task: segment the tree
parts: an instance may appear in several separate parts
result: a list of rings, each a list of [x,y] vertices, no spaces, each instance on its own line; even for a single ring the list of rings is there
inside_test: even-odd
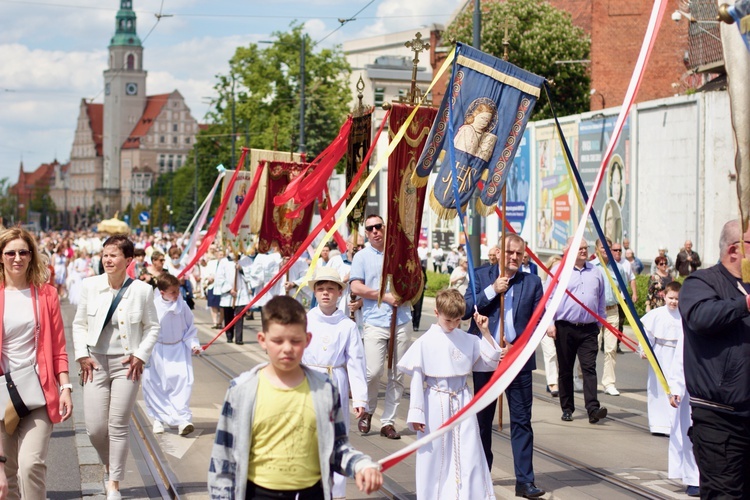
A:
[[[6,227],[10,226],[13,223],[17,209],[17,203],[16,196],[10,192],[10,182],[7,177],[0,179],[0,217],[2,224]]]
[[[302,25],[292,23],[291,32],[275,32],[275,42],[263,48],[257,44],[239,47],[229,62],[229,73],[217,75],[216,90],[218,94],[209,117],[212,123],[200,131],[184,166],[172,173],[162,175],[149,192],[152,200],[153,222],[160,225],[167,222],[166,205],[170,205],[173,212],[172,222],[182,231],[195,213],[196,162],[198,170],[198,205],[202,202],[218,175],[216,166],[220,164],[233,171],[231,145],[233,132],[236,138],[235,162],[239,160],[242,146],[293,152],[298,150],[300,99],[300,49],[305,38],[305,125],[307,158],[312,159],[335,138],[349,111],[351,96],[349,85],[350,68],[340,48],[316,50],[312,43],[302,31]],[[219,195],[213,201],[214,208],[219,204]],[[234,121],[231,113],[234,103]],[[169,188],[167,180],[173,184]]]
[[[508,60],[515,65],[552,81],[551,92],[555,111],[559,117],[589,110],[590,75],[586,63],[572,63],[558,64],[557,61],[581,61],[589,59],[590,49],[590,37],[580,28],[575,26],[569,13],[555,8],[549,2],[529,2],[525,0],[482,1],[482,17],[481,50],[497,57],[502,57],[504,52],[503,40],[507,21],[508,35]],[[471,43],[473,30],[473,9],[467,9],[459,15],[443,34],[443,40]],[[540,98],[534,110],[533,120],[552,118],[549,102],[546,98]]]

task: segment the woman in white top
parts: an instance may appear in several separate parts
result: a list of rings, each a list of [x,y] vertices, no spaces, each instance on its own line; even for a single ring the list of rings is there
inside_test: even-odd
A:
[[[23,496],[30,499],[46,499],[46,458],[53,425],[69,418],[72,414],[71,385],[69,380],[64,328],[56,289],[46,283],[48,274],[32,235],[23,229],[16,227],[0,233],[0,316],[3,322],[0,337],[2,352],[0,363],[3,374],[17,372],[35,365],[46,405],[32,410],[24,416],[14,411],[13,406],[0,408],[2,419],[0,426],[1,445],[0,452],[7,460],[0,470],[0,498],[19,499]]]
[[[127,268],[134,256],[134,244],[124,236],[116,235],[105,240],[102,256],[105,274],[83,280],[80,301],[73,324],[73,335],[76,361],[80,364],[84,384],[83,394],[86,428],[90,439],[109,475],[107,500],[120,500],[119,483],[124,479],[129,439],[129,424],[139,389],[141,376],[159,335],[159,324],[152,287],[140,280],[132,280],[127,277]]]

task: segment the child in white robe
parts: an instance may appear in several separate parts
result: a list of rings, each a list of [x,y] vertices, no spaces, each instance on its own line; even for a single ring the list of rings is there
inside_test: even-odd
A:
[[[312,369],[328,374],[338,388],[341,400],[341,408],[348,408],[348,396],[351,389],[354,412],[357,419],[361,418],[367,408],[367,388],[364,352],[357,325],[344,314],[337,305],[345,286],[337,270],[327,267],[318,267],[309,284],[317,300],[317,305],[307,313],[308,331],[313,335],[310,343],[304,352],[302,363]],[[332,493],[334,499],[346,498],[346,477],[335,472]],[[348,435],[349,419],[344,418],[344,424]]]
[[[665,287],[665,305],[650,311],[641,319],[647,337],[653,349],[665,376],[670,370],[676,353],[677,343],[682,336],[682,321],[678,308],[678,300],[680,283],[675,281]],[[671,431],[675,410],[670,404],[669,398],[651,367],[649,367],[647,383],[647,398],[649,426],[652,433],[657,434],[669,435]],[[645,359],[645,354],[641,347],[640,352],[641,357]]]
[[[481,339],[458,328],[465,310],[464,298],[455,288],[438,291],[436,302],[437,325],[432,325],[409,349],[398,363],[398,369],[412,376],[410,406],[407,421],[420,437],[437,429],[472,399],[472,393],[466,383],[473,370],[490,371],[495,370],[504,352],[492,338],[488,326],[488,318],[475,313],[474,318],[482,334]],[[419,500],[465,499],[474,500],[495,499],[492,481],[481,444],[477,420],[471,417],[449,433],[417,450],[416,465],[416,493]]]
[[[689,396],[686,392],[683,358],[684,336],[681,328],[680,334],[670,368],[665,374],[671,393],[669,399],[671,406],[677,409],[673,419],[669,440],[668,479],[681,479],[687,487],[686,494],[692,497],[700,496],[699,484],[700,474],[694,457],[692,443],[687,434],[692,424]],[[673,282],[667,285],[667,303],[669,303],[670,285],[676,289],[675,293],[679,293],[680,287],[672,284],[677,282]]]
[[[194,430],[190,405],[192,386],[194,381],[191,354],[199,354],[201,350],[192,312],[181,297],[179,282],[176,277],[166,273],[158,278],[157,286],[159,291],[154,298],[160,325],[160,333],[149,362],[143,373],[143,392],[147,413],[153,420],[153,433],[159,434],[164,432],[164,425],[177,426],[179,435],[186,436]]]

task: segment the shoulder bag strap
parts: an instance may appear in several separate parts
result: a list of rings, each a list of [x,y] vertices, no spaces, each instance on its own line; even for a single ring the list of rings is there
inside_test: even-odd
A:
[[[124,293],[127,288],[131,284],[133,280],[128,277],[125,281],[112,302],[108,311],[104,322],[102,327],[102,331],[104,330],[111,320],[115,310],[117,307]]]

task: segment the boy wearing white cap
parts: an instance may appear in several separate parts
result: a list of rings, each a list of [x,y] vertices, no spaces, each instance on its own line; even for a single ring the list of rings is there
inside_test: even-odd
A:
[[[317,299],[317,305],[307,313],[308,329],[313,338],[303,354],[302,363],[314,370],[327,373],[337,386],[340,394],[342,408],[348,408],[348,394],[351,386],[354,413],[359,420],[367,409],[367,390],[365,361],[362,343],[357,325],[340,310],[337,305],[345,287],[337,270],[327,267],[318,267],[313,277],[308,284]],[[333,499],[346,498],[346,477],[336,473],[334,476]],[[344,419],[345,426],[348,434],[349,419]]]

